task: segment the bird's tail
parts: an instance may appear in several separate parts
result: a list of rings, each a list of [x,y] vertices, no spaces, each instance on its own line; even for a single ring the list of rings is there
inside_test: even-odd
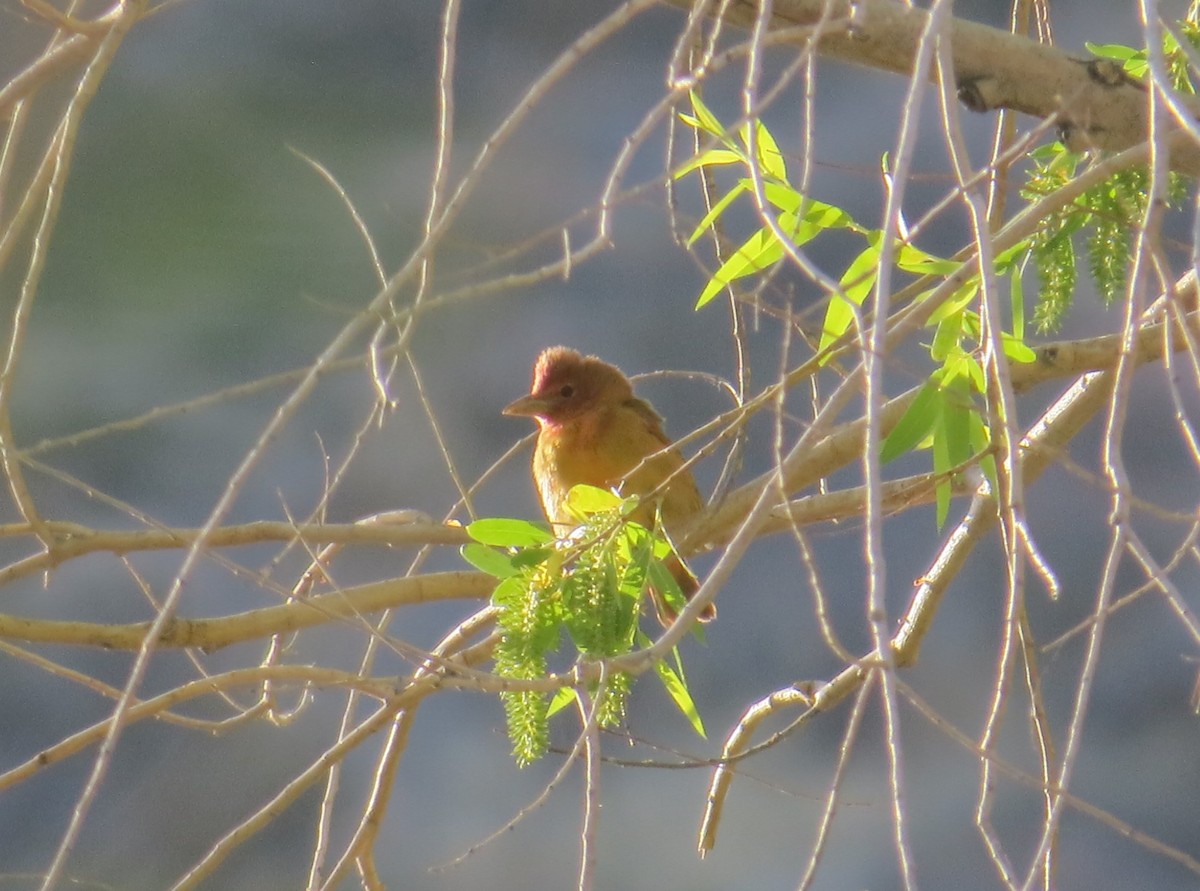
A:
[[[676,554],[672,554],[663,561],[665,567],[671,574],[686,600],[690,600],[699,588],[699,581],[687,565]],[[660,623],[665,627],[673,622],[677,613],[660,591],[653,586],[648,589]],[[707,622],[715,619],[717,612],[713,604],[709,603],[700,614],[700,621]]]

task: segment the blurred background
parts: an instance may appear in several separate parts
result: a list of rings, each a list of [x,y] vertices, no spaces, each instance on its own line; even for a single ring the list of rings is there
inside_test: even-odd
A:
[[[439,3],[196,0],[164,9],[128,37],[83,124],[69,186],[33,315],[12,411],[17,440],[65,476],[30,474],[43,513],[106,528],[141,528],[120,500],[164,525],[198,526],[289,388],[280,385],[76,445],[58,438],[309,364],[377,290],[369,257],[340,199],[296,153],[319,160],[347,190],[393,272],[420,239],[433,163]],[[542,347],[563,342],[638,374],[668,369],[732,377],[736,358],[722,301],[693,312],[705,273],[673,239],[661,188],[621,204],[614,216],[612,248],[555,281],[445,304],[421,316],[411,349],[457,474],[473,481],[530,428],[498,410],[528,388],[530,364]],[[582,811],[577,773],[513,831],[452,868],[435,872],[531,802],[560,765],[556,755],[523,771],[514,767],[496,699],[465,693],[433,697],[422,707],[403,762],[379,857],[388,888],[572,888]],[[157,723],[130,728],[67,870],[82,887],[163,888],[322,751],[336,730],[341,697],[321,693],[291,727],[249,724],[212,737]],[[849,710],[846,706],[741,767],[712,856],[694,854],[709,772],[608,767],[603,773],[599,888],[792,889],[802,873]],[[434,293],[470,283],[480,261],[594,206],[624,140],[658,99],[684,15],[665,7],[641,15],[561,80],[499,154],[437,258]],[[1161,601],[1146,596],[1111,622],[1072,791],[1158,840],[1200,856],[1198,723],[1189,706],[1195,647]],[[719,597],[721,619],[683,652],[709,740],[699,740],[653,682],[635,691],[628,731],[656,746],[710,759],[749,703],[796,680],[827,678],[841,667],[817,630],[811,592],[793,540],[782,535],[758,541]],[[466,3],[458,36],[452,176],[459,177],[534,79],[615,3]],[[877,72],[824,62],[818,66],[812,194],[877,227],[882,216],[879,156],[893,149],[906,83]],[[978,760],[911,709],[903,717],[912,846],[922,888],[999,887],[973,819]],[[942,608],[918,666],[903,675],[948,723],[977,736],[993,682],[1004,591],[1002,558],[994,542],[976,552]],[[303,517],[319,503],[328,467],[349,448],[375,397],[360,367],[327,376],[248,481],[229,521]],[[397,410],[367,435],[327,513],[332,522],[404,507],[443,517],[459,497],[411,376],[402,366],[393,380]],[[1043,643],[1087,617],[1102,567],[1108,498],[1096,481],[1055,469],[1029,494],[1033,530],[1064,586],[1056,603],[1031,586],[1028,606]],[[877,699],[852,759],[843,807],[814,888],[898,888]],[[84,753],[0,794],[0,887],[31,887],[57,846],[92,763]],[[0,654],[0,770],[108,714],[107,699]],[[152,610],[118,557],[97,555],[4,589],[3,613],[107,622],[142,621]],[[1071,809],[1062,823],[1062,887],[1196,888],[1196,874]],[[1195,509],[1197,489],[1158,370],[1142,372],[1125,446],[1138,496],[1171,509]],[[300,888],[306,875],[319,792],[313,790],[228,862],[210,888]],[[860,525],[811,529],[816,558],[843,642],[857,653],[868,648]],[[890,608],[898,615],[938,547],[932,506],[886,524]],[[1054,0],[1052,14],[1059,46],[1082,53],[1084,42],[1141,44],[1135,5]],[[673,374],[640,384],[677,438],[729,406],[728,398],[701,377]],[[263,590],[211,560],[190,578],[182,615],[220,615],[264,605]],[[930,98],[906,213],[913,220],[952,188]],[[479,516],[537,516],[525,451],[500,469],[473,501]],[[0,73],[6,81],[33,57],[49,34],[16,0],[0,0]],[[1007,783],[991,818],[1021,864],[1037,842],[1038,794]],[[1066,719],[1083,652],[1080,636],[1042,658],[1048,703],[1057,727]],[[351,628],[303,633],[288,658],[353,670],[361,642]],[[752,390],[777,377],[782,334],[774,319],[747,317]],[[344,585],[403,573],[410,552],[360,549],[334,567]],[[472,607],[456,602],[408,611],[394,633],[425,647]],[[47,648],[47,655],[118,685],[127,675],[129,654]],[[340,837],[347,837],[372,765],[371,746],[349,758]],[[962,246],[966,219],[956,207],[930,224],[922,248],[947,256]],[[799,94],[791,89],[765,117],[787,152],[801,142]],[[1085,286],[1064,336],[1114,330],[1120,315],[1100,309]],[[626,187],[663,177],[666,129],[660,127],[632,161]],[[160,598],[183,557],[168,550],[131,561]],[[160,653],[144,691],[159,692],[193,673],[182,654]],[[707,101],[727,121],[738,116],[739,69],[708,86]],[[770,423],[753,428],[740,482],[770,466]],[[889,390],[899,392],[929,372],[918,349],[896,356]],[[832,237],[811,254],[835,278],[859,247]],[[1007,28],[1007,3],[959,1],[955,15]],[[1012,714],[1002,752],[1033,770],[1023,717]],[[783,276],[773,294],[797,310],[818,299],[813,286]],[[1140,530],[1161,558],[1178,545],[1178,526],[1148,521]],[[976,164],[986,159],[992,116],[964,117]],[[1073,443],[1072,458],[1094,469],[1101,430],[1096,425]],[[212,670],[253,662],[258,644],[206,657]],[[267,570],[276,547],[230,552],[240,565]],[[1060,391],[1046,386],[1021,403],[1026,424]],[[14,305],[21,269],[0,277],[4,306]],[[457,551],[443,548],[424,568],[462,568]],[[560,255],[557,236],[517,265]],[[1194,561],[1174,577],[1191,594],[1198,579]],[[711,459],[697,471],[708,492],[721,468]],[[287,587],[304,561],[271,570]],[[0,550],[8,561],[27,554],[19,541]],[[572,729],[563,721],[556,744],[570,746]],[[1142,580],[1129,565],[1121,594]],[[680,199],[695,214],[694,184]]]

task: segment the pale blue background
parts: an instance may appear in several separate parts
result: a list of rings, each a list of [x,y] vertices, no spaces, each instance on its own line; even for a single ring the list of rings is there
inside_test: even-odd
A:
[[[431,166],[437,3],[191,2],[161,13],[127,40],[81,132],[74,173],[34,316],[13,419],[21,443],[33,443],[310,362],[347,317],[374,293],[373,276],[343,208],[289,147],[319,158],[354,197],[393,269],[418,238]],[[726,309],[690,310],[703,276],[669,239],[664,215],[652,199],[618,211],[614,249],[561,281],[452,306],[423,320],[413,349],[462,476],[473,479],[528,429],[497,411],[525,389],[537,350],[558,341],[601,354],[631,373],[673,368],[732,373]],[[499,705],[483,695],[446,694],[421,711],[402,767],[379,858],[390,888],[513,889],[573,887],[580,813],[577,777],[511,834],[449,873],[426,871],[469,847],[533,798],[557,766],[553,758],[521,773],[510,763]],[[600,889],[790,889],[798,881],[848,710],[844,707],[769,754],[748,763],[729,800],[718,851],[703,863],[692,850],[707,781],[706,771],[604,770]],[[71,876],[124,889],[162,888],[314,756],[331,736],[338,710],[328,693],[295,727],[244,726],[216,739],[152,723],[129,731],[68,871]],[[622,140],[657,96],[682,14],[668,8],[645,15],[562,84],[505,151],[456,229],[438,271],[446,282],[483,247],[525,237],[593,202]],[[1074,791],[1167,842],[1197,853],[1197,718],[1189,712],[1190,645],[1157,601],[1147,601],[1111,625]],[[688,645],[689,677],[712,738],[700,743],[652,685],[634,695],[633,733],[708,758],[748,703],[797,679],[826,677],[839,667],[819,637],[793,543],[783,537],[759,541],[725,591],[707,646]],[[41,457],[168,524],[197,525],[281,397],[270,391],[135,432]],[[466,3],[458,50],[456,174],[529,84],[600,12],[596,4],[526,3]],[[996,886],[972,819],[976,761],[907,709],[904,720],[913,852],[924,889]],[[904,83],[887,75],[826,63],[819,74],[815,195],[841,204],[867,224],[879,224],[878,158],[892,147]],[[959,728],[978,734],[995,656],[1003,568],[994,544],[980,550],[950,594],[910,682]],[[359,372],[327,379],[238,499],[232,520],[278,518],[310,509],[322,487],[322,441],[337,454],[360,423],[372,394]],[[369,439],[329,512],[334,521],[403,506],[441,515],[455,494],[404,373],[395,387],[402,411]],[[1105,530],[1103,493],[1058,471],[1029,500],[1040,542],[1065,582],[1062,602],[1050,604],[1033,588],[1029,603],[1043,642],[1076,623],[1089,610]],[[876,707],[860,742],[837,829],[816,888],[897,888]],[[9,767],[106,712],[98,698],[5,657],[0,676],[0,767]],[[44,870],[91,764],[85,755],[0,795],[0,874]],[[116,559],[97,556],[5,592],[4,611],[118,622],[146,617],[146,606]],[[1063,821],[1063,887],[1195,888],[1195,877],[1073,812]],[[1184,509],[1195,506],[1195,468],[1181,463],[1158,379],[1141,386],[1126,444],[1141,495]],[[311,793],[224,867],[210,888],[297,888],[305,875],[317,797]],[[865,648],[860,530],[823,527],[812,533],[841,634],[857,651]],[[886,525],[891,608],[899,612],[935,549],[931,510]],[[1137,40],[1131,4],[1057,1],[1053,9],[1060,45]],[[673,378],[644,385],[678,436],[726,405],[707,384]],[[262,603],[255,587],[208,564],[190,582],[187,614],[220,614]],[[129,528],[130,520],[61,484],[34,476],[35,493],[48,516]],[[536,506],[522,456],[478,496],[481,514],[534,516]],[[910,217],[949,188],[941,142],[930,117],[910,194]],[[359,651],[353,634],[332,630],[302,635],[293,658],[351,668]],[[1036,795],[1006,785],[994,818],[1027,858]],[[1061,727],[1081,654],[1078,642],[1043,660],[1052,715]],[[8,73],[41,37],[9,0],[0,29],[0,65]],[[338,568],[342,584],[402,572],[408,554],[364,551]],[[779,329],[768,319],[750,339],[756,385],[775,376]],[[56,650],[52,655],[120,684],[128,656]],[[428,644],[464,607],[414,610],[404,633]],[[965,223],[958,211],[933,227],[925,248],[949,254],[960,246]],[[181,559],[169,552],[136,561],[160,594]],[[1005,754],[1031,766],[1017,698],[1009,718]],[[344,781],[347,815],[366,788],[370,760],[357,754]],[[146,689],[161,690],[190,671],[178,654],[164,654]],[[794,97],[767,119],[788,144],[797,142]],[[857,248],[843,240],[813,253],[835,276]],[[664,159],[657,140],[633,164],[630,183],[654,176]],[[1116,325],[1083,298],[1072,334]],[[961,3],[957,14],[1003,25],[1002,3]],[[928,370],[913,350],[894,364],[896,389]],[[977,161],[984,157],[991,117],[965,120]],[[745,475],[766,467],[768,427],[758,426]],[[253,647],[211,658],[214,668],[255,659]],[[249,567],[265,567],[273,548],[233,555]],[[1072,452],[1086,464],[1097,454],[1095,429]],[[709,94],[729,115],[735,93],[728,82]],[[1050,388],[1027,397],[1028,419],[1054,394]],[[450,551],[433,557],[431,569],[462,565]],[[709,488],[718,468],[710,461],[699,474]],[[814,292],[796,279],[796,307]],[[9,306],[16,279],[0,279]]]

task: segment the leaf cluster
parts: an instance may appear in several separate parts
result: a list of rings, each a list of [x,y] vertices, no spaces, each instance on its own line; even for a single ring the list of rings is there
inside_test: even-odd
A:
[[[1145,166],[1123,170],[1080,195],[1072,204],[1044,215],[1027,248],[1039,280],[1039,297],[1032,320],[1040,333],[1059,329],[1072,304],[1078,278],[1076,242],[1082,238],[1089,273],[1106,305],[1115,302],[1126,290],[1133,249],[1133,234],[1146,212],[1149,196],[1149,176]],[[1069,151],[1060,141],[1031,151],[1032,164],[1021,196],[1032,204],[1061,188],[1074,177],[1085,156]],[[1096,57],[1120,64],[1126,76],[1143,81],[1149,73],[1148,51],[1121,45],[1087,43],[1087,47]],[[1163,51],[1173,88],[1190,96],[1196,93],[1187,52],[1170,31],[1164,32]],[[1200,45],[1200,27],[1195,6],[1177,29],[1192,48]],[[1183,176],[1172,172],[1168,190],[1172,204],[1183,199],[1187,183]]]
[[[677,178],[704,167],[740,164],[748,170],[699,223],[689,238],[691,244],[742,194],[754,194],[759,187],[776,217],[755,232],[715,272],[697,299],[698,310],[733,281],[760,273],[783,260],[790,249],[796,249],[826,231],[838,228],[863,238],[864,246],[839,277],[838,289],[829,299],[817,348],[818,362],[827,363],[856,327],[864,304],[878,283],[885,233],[859,224],[847,211],[807,196],[789,182],[785,160],[768,128],[760,121],[741,125],[735,138],[697,95],[691,94],[693,113],[681,115],[681,120],[716,140],[722,147],[701,152],[675,172]],[[937,523],[946,522],[955,470],[973,460],[982,459],[985,473],[994,476],[994,464],[987,455],[990,445],[984,373],[976,356],[984,335],[979,314],[974,308],[982,285],[977,272],[966,275],[965,283],[933,312],[927,324],[935,329],[929,355],[938,365],[909,410],[883,444],[883,458],[886,462],[916,448],[932,449],[934,470],[943,476],[937,487]],[[897,270],[933,284],[915,297],[917,303],[930,299],[944,279],[964,272],[965,262],[935,256],[900,238],[890,252]],[[1013,331],[1000,333],[1004,351],[1012,361],[1033,362],[1034,353],[1023,341],[1024,316],[1019,263],[1028,246],[1023,244],[996,257],[994,275],[1011,279]]]
[[[595,662],[624,654],[651,642],[639,625],[644,592],[650,584],[675,608],[682,608],[683,596],[662,561],[671,554],[671,545],[659,534],[627,519],[638,500],[580,484],[567,495],[567,507],[578,524],[567,536],[558,540],[547,525],[514,519],[478,519],[466,528],[473,541],[462,548],[463,557],[475,567],[500,579],[493,596],[501,638],[496,650],[495,669],[499,676],[518,681],[545,678],[550,674],[550,658],[569,642],[577,661]],[[553,698],[543,691],[516,689],[501,693],[515,760],[523,766],[536,760],[548,750],[549,718],[580,695],[574,686],[563,686]],[[601,727],[618,726],[623,720],[633,678],[625,673],[607,673],[603,686],[593,683],[588,689]],[[655,668],[673,700],[701,736],[704,729],[684,681],[682,666],[676,651],[674,667],[661,661]]]
[[[1077,284],[1077,241],[1082,238],[1089,272],[1106,306],[1125,294],[1133,249],[1133,235],[1145,214],[1149,199],[1149,174],[1144,167],[1125,169],[1086,191],[1069,205],[1045,215],[1028,243],[1028,251],[1039,280],[1039,296],[1033,320],[1038,332],[1057,331],[1071,306]],[[1021,196],[1032,203],[1061,188],[1073,178],[1084,157],[1056,142],[1029,153],[1033,164]],[[1169,197],[1173,204],[1183,197],[1186,181],[1181,175],[1171,174]]]
[[[674,172],[676,179],[706,168],[737,166],[745,172],[713,205],[688,238],[691,245],[742,196],[755,197],[764,222],[721,263],[701,291],[695,307],[699,310],[734,282],[769,271],[826,231],[839,230],[861,238],[864,246],[841,274],[826,307],[815,360],[825,366],[861,325],[864,304],[877,287],[882,259],[886,252],[897,270],[929,285],[912,298],[917,304],[943,293],[946,279],[964,282],[928,316],[927,325],[935,330],[927,348],[935,367],[903,418],[882,443],[882,461],[890,461],[914,449],[930,449],[937,481],[936,517],[939,527],[946,522],[955,473],[975,461],[995,485],[995,465],[990,456],[992,421],[999,419],[998,408],[988,404],[986,376],[978,358],[987,335],[977,307],[982,287],[976,255],[956,260],[936,256],[899,237],[885,253],[885,232],[860,225],[847,211],[803,193],[789,181],[785,157],[767,126],[757,118],[728,129],[693,91],[690,112],[679,118],[705,136],[713,147],[701,150]],[[1044,213],[1033,235],[995,257],[990,273],[996,283],[1008,281],[1010,330],[999,331],[1000,346],[1010,361],[1031,363],[1036,356],[1025,342],[1026,312],[1022,279],[1031,264],[1039,282],[1031,320],[1038,333],[1058,328],[1071,305],[1077,285],[1076,241],[1083,239],[1089,271],[1106,305],[1125,293],[1135,228],[1147,210],[1149,176],[1144,168],[1124,170],[1088,190],[1068,206]],[[1021,196],[1034,205],[1072,180],[1083,158],[1057,143],[1030,152],[1032,164]],[[1147,53],[1123,47],[1091,47],[1093,51],[1121,63],[1129,77],[1145,76]],[[1193,93],[1186,53],[1168,32],[1165,53],[1178,88]],[[1194,9],[1179,31],[1194,46],[1200,39]],[[1180,200],[1185,182],[1172,175],[1171,200]]]

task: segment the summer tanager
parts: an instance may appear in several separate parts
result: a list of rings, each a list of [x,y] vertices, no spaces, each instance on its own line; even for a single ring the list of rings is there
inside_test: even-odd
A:
[[[618,368],[599,359],[562,346],[546,349],[535,362],[531,392],[503,409],[505,415],[534,417],[540,427],[531,468],[545,516],[554,526],[574,526],[565,504],[569,489],[580,483],[607,489],[617,488],[625,495],[648,496],[630,518],[651,529],[654,525],[656,508],[667,533],[677,530],[705,507],[691,472],[684,467],[684,459],[663,430],[662,419],[647,402],[635,396],[630,382]],[[699,587],[696,578],[682,561],[673,555],[664,562],[686,597],[690,598]],[[667,623],[675,614],[653,590],[660,619]],[[711,604],[701,616],[706,620],[716,616]]]

